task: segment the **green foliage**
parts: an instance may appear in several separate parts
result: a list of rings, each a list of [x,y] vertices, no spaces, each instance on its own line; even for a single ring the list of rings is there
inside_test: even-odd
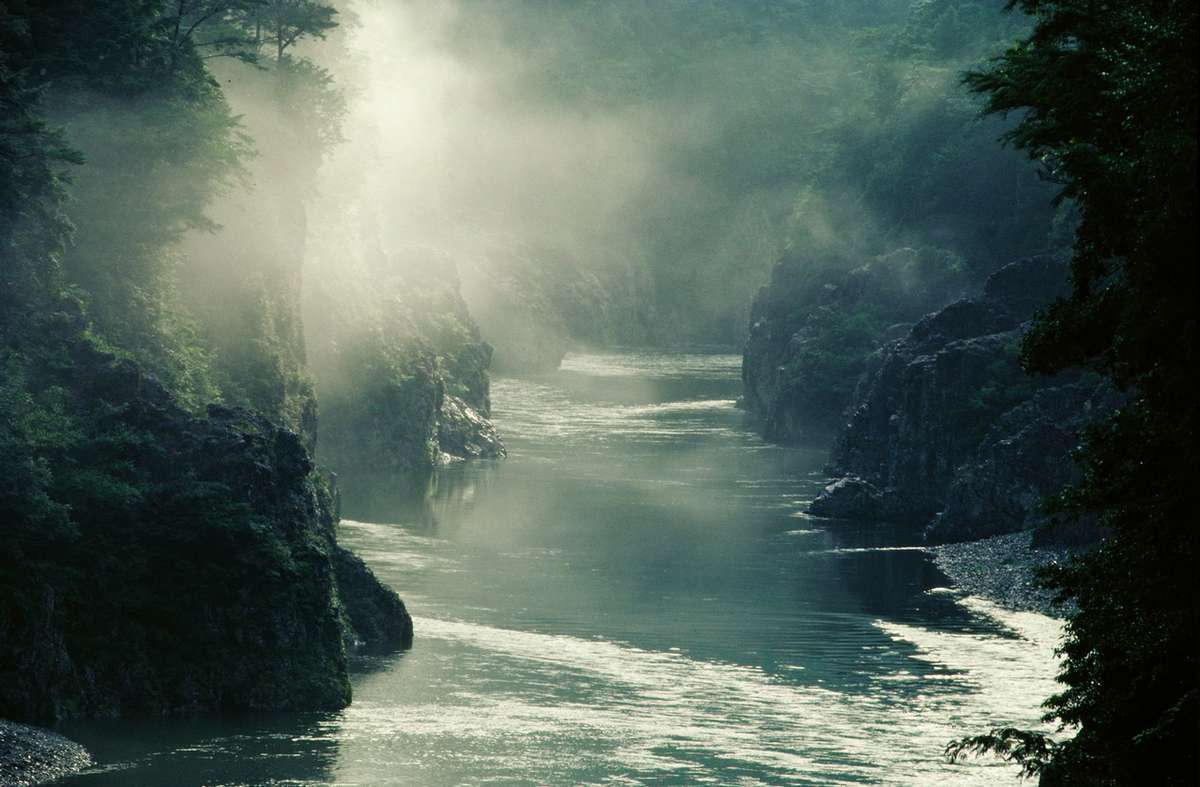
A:
[[[76,425],[65,409],[63,390],[55,388],[44,391],[36,398],[28,386],[26,370],[28,359],[7,351],[0,358],[4,366],[0,375],[0,412],[5,415],[0,425],[0,519],[6,523],[4,538],[10,550],[36,537],[55,541],[72,533],[69,505],[50,496],[54,479],[51,469],[51,456],[79,439]]]
[[[243,24],[254,27],[256,41],[263,41],[272,47],[277,60],[283,60],[288,50],[301,40],[309,37],[324,38],[327,32],[337,26],[337,11],[333,6],[312,0],[259,0],[242,14]]]
[[[346,111],[345,95],[336,85],[330,72],[306,59],[286,55],[275,64],[274,73],[275,99],[287,115],[289,129],[297,136],[302,150],[318,152],[317,159],[343,141],[341,125]]]
[[[250,149],[220,92],[204,90],[197,99],[157,92],[132,98],[106,99],[91,92],[55,92],[54,118],[65,125],[88,161],[74,176],[73,199],[67,210],[75,229],[63,263],[68,281],[87,293],[89,311],[104,338],[142,362],[192,406],[212,399],[216,392],[206,370],[207,358],[192,318],[180,307],[176,290],[178,255],[172,251],[186,232],[214,228],[204,211],[215,194],[235,183]]]
[[[971,755],[994,754],[1021,765],[1021,777],[1032,778],[1041,774],[1047,762],[1062,746],[1042,734],[1011,728],[996,728],[985,734],[963,738],[946,745],[945,756],[952,762],[960,761]]]
[[[1197,378],[1197,6],[1186,2],[1135,2],[1101,5],[1080,0],[1012,2],[1037,19],[1035,30],[986,70],[968,75],[968,85],[987,96],[989,111],[1022,113],[1006,140],[1027,151],[1078,205],[1080,220],[1072,264],[1073,292],[1046,311],[1024,342],[1023,361],[1030,370],[1047,373],[1082,364],[1104,374],[1130,394],[1129,404],[1087,432],[1081,459],[1084,478],[1056,502],[1061,513],[1098,516],[1109,534],[1103,546],[1053,575],[1053,586],[1078,604],[1064,647],[1063,692],[1048,700],[1049,718],[1080,727],[1074,739],[1027,755],[1044,763],[1043,784],[1194,784],[1196,766],[1198,607],[1195,589],[1197,488],[1193,476],[1199,460],[1195,397]]]
[[[63,714],[155,711],[184,707],[338,707],[349,698],[327,558],[333,535],[327,504],[308,482],[311,465],[297,438],[255,417],[233,425],[227,412],[211,423],[187,416],[220,396],[207,329],[180,299],[180,239],[217,228],[206,212],[214,195],[240,182],[252,148],[204,62],[215,54],[251,59],[235,40],[217,41],[254,2],[65,1],[0,5],[0,523],[0,639],[0,715],[49,720]],[[314,96],[303,94],[305,79],[330,96],[328,77],[300,66],[288,88],[297,118]],[[279,359],[273,346],[241,379],[222,380],[234,393]],[[329,141],[334,104],[311,125]],[[287,422],[303,420],[284,408],[270,415]],[[282,613],[287,625],[263,623]]]

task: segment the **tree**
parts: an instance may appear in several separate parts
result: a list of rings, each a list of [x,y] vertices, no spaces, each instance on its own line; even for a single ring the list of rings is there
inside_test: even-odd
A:
[[[331,6],[312,0],[260,0],[245,18],[248,25],[253,25],[255,32],[255,41],[274,46],[276,62],[282,61],[288,49],[306,37],[324,38],[325,34],[337,26],[337,11]]]
[[[1135,0],[1102,4],[1091,0],[1013,0],[1008,4],[1036,17],[1036,28],[985,70],[967,75],[967,85],[986,96],[988,112],[1022,114],[1006,140],[1029,153],[1078,205],[1081,219],[1072,260],[1073,292],[1043,313],[1025,340],[1023,360],[1030,372],[1049,373],[1081,364],[1102,372],[1129,395],[1127,404],[1087,432],[1080,456],[1084,478],[1053,504],[1063,514],[1096,516],[1107,533],[1101,547],[1051,576],[1049,582],[1079,606],[1068,622],[1061,679],[1066,689],[1047,701],[1048,719],[1079,727],[1074,739],[1040,748],[1019,740],[1027,772],[1042,772],[1043,785],[1194,784],[1197,774],[1197,665],[1196,516],[1200,503],[1193,472],[1200,465],[1195,402],[1197,387],[1197,4],[1189,0]],[[1014,752],[1013,730],[999,730],[952,746]]]

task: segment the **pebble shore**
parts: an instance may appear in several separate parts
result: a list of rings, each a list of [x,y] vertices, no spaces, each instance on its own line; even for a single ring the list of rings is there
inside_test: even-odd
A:
[[[985,598],[1009,609],[1039,612],[1056,617],[1065,617],[1069,609],[1053,604],[1053,594],[1036,585],[1037,568],[1054,563],[1067,563],[1073,552],[1066,548],[1036,548],[1032,546],[1032,531],[997,536],[977,541],[946,544],[929,548],[935,563],[959,588],[967,593]]]
[[[7,787],[28,787],[61,778],[83,770],[92,764],[92,758],[83,746],[55,733],[40,728],[8,721],[0,720],[0,785]]]

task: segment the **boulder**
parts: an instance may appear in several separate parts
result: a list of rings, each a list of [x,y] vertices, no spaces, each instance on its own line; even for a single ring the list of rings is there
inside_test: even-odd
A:
[[[493,423],[462,399],[453,395],[446,395],[443,401],[438,424],[438,442],[441,452],[449,457],[461,459],[488,458],[500,458],[507,454]]]
[[[413,623],[404,603],[394,591],[382,584],[362,559],[345,548],[336,547],[333,555],[335,574],[346,625],[343,631],[343,639],[348,649],[383,652],[412,647]]]
[[[1076,478],[1071,455],[1085,424],[1120,400],[1096,375],[1078,373],[1031,378],[1019,364],[1020,342],[1036,311],[1067,290],[1067,268],[1061,260],[1042,255],[1011,263],[989,278],[980,297],[957,301],[919,320],[904,337],[885,345],[869,360],[845,424],[835,442],[828,471],[852,482],[840,488],[836,483],[813,504],[813,511],[836,510],[845,518],[930,522],[927,537],[936,542],[979,538],[1033,527],[1040,522],[1040,502]]]
[[[832,518],[859,520],[871,520],[884,516],[884,503],[883,494],[869,482],[857,477],[846,477],[827,485],[817,498],[808,506],[808,512],[816,516]]]

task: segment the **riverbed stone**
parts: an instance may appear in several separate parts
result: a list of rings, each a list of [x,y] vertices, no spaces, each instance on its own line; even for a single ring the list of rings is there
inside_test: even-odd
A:
[[[93,764],[92,757],[83,746],[49,730],[0,719],[0,785],[7,787],[30,787],[77,773]]]
[[[883,494],[870,482],[855,476],[849,476],[828,484],[808,508],[808,513],[822,517],[861,520],[881,517],[884,512]]]

